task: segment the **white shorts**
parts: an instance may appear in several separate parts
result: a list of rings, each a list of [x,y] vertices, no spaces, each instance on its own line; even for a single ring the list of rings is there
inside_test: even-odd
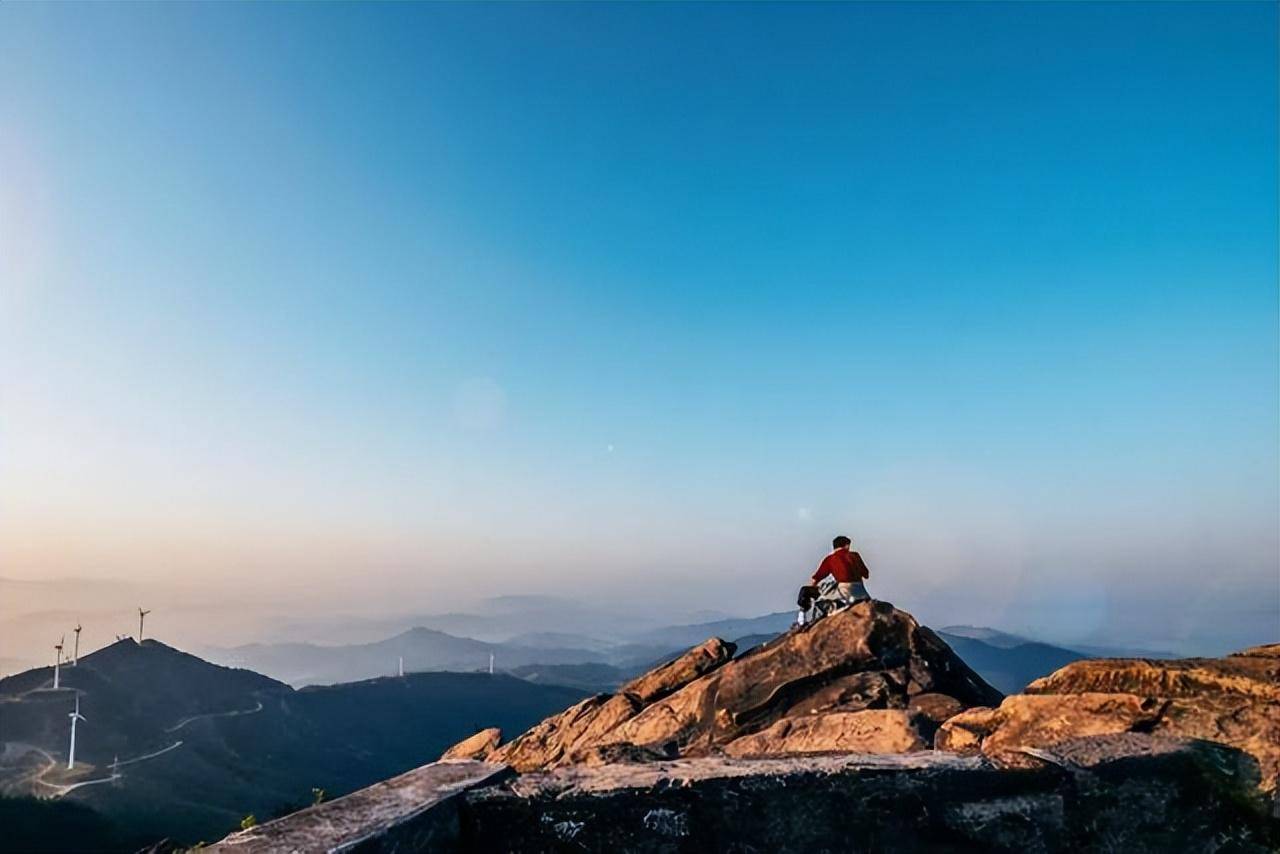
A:
[[[868,593],[862,580],[854,582],[838,584],[838,590],[840,597],[848,601],[854,602],[867,600],[871,598]]]

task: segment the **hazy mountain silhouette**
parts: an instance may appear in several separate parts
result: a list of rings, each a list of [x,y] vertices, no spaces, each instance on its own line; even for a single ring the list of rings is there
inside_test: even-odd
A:
[[[1002,692],[1008,694],[1021,692],[1031,681],[1050,674],[1066,664],[1090,657],[1083,653],[1037,642],[1027,642],[1009,646],[996,646],[982,640],[939,632],[939,636],[976,671]]]
[[[590,693],[611,692],[624,682],[638,673],[643,672],[643,668],[624,668],[602,663],[582,663],[580,664],[533,664],[516,667],[510,671],[511,675],[532,682],[544,684],[562,685],[577,688]]]
[[[604,662],[608,656],[599,650],[563,648],[548,645],[529,646],[481,641],[419,627],[375,643],[334,646],[311,644],[256,644],[221,650],[209,650],[207,654],[216,661],[251,668],[297,686],[346,682],[396,673],[402,657],[406,671],[466,671],[487,670],[492,653],[500,670],[530,664],[575,664],[587,662]]]
[[[604,640],[576,633],[547,631],[529,632],[513,636],[503,641],[507,645],[537,649],[582,649],[608,654],[619,646],[618,642]]]
[[[793,626],[796,612],[788,610],[750,618],[733,618],[644,630],[627,643],[615,643],[570,632],[539,632],[516,637],[522,643],[491,643],[419,627],[375,643],[327,646],[312,644],[258,644],[208,652],[215,661],[247,667],[297,686],[351,681],[394,673],[402,656],[407,671],[445,670],[470,671],[487,669],[491,652],[498,668],[541,684],[558,684],[593,691],[613,690],[622,682],[712,637],[731,639],[742,649],[764,643]],[[985,627],[953,626],[938,633],[991,683],[1007,693],[1020,690],[1030,681],[1088,654]],[[512,597],[513,602],[523,602],[525,597]]]
[[[664,646],[669,649],[691,647],[713,636],[728,639],[756,635],[774,636],[788,629],[796,620],[796,611],[790,610],[751,618],[729,618],[694,624],[668,626],[643,632],[634,637],[634,642]]]
[[[979,641],[993,647],[1009,649],[1020,645],[1035,642],[1028,638],[988,627],[964,625],[945,626],[937,631],[941,633],[956,637]]]

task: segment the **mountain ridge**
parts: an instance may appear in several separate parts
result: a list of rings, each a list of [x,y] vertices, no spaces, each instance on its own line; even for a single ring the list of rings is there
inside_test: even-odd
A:
[[[141,644],[127,638],[81,658],[78,666],[61,668],[59,691],[51,690],[52,668],[37,668],[0,681],[0,793],[51,796],[90,807],[136,837],[138,833],[192,842],[222,836],[250,812],[263,818],[308,804],[313,787],[336,796],[424,763],[484,721],[502,718],[511,726],[525,726],[580,699],[584,692],[563,686],[539,685],[497,673],[420,673],[297,690],[260,674],[214,664],[150,638]],[[77,697],[86,720],[78,726],[76,769],[65,771],[69,718]],[[112,764],[118,757],[120,778],[112,780]]]

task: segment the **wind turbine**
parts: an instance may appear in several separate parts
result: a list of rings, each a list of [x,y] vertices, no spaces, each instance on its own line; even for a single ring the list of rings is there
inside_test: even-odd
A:
[[[145,616],[151,612],[150,610],[143,610],[140,606],[138,610],[139,616],[139,627],[138,642],[141,643],[143,639],[143,628]]]
[[[71,721],[69,756],[67,769],[71,771],[75,762],[76,732],[76,727],[77,721],[82,721],[86,720],[79,710],[79,691],[76,692],[75,710],[68,715]]]
[[[53,687],[54,690],[58,690],[60,686],[60,667],[65,639],[65,634],[57,645],[54,646],[56,654]]]
[[[80,634],[82,630],[82,626],[78,623],[74,630],[75,638],[74,643],[72,663],[73,667],[78,665],[78,645]]]
[[[399,677],[404,677],[404,660],[403,655],[399,657],[398,673]]]
[[[489,658],[489,675],[493,675],[494,671],[494,660],[495,658],[494,653],[491,652]]]

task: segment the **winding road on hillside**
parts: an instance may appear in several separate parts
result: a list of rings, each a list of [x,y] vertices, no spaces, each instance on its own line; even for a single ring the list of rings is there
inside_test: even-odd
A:
[[[51,783],[44,778],[60,766],[61,762],[46,750],[35,745],[15,742],[0,745],[6,748],[5,753],[34,753],[42,757],[45,764],[7,783],[6,788],[13,789],[25,786],[40,787],[51,790],[45,797],[59,798],[79,788],[110,782],[119,778],[118,769],[124,766],[146,761],[168,753],[182,746],[184,741],[180,739],[161,749],[114,763],[114,770],[111,776],[67,784]],[[258,700],[253,708],[198,714],[181,719],[174,726],[166,728],[165,733],[175,733],[195,721],[205,719],[241,716],[261,712],[265,706]],[[51,689],[38,687],[37,691],[46,691]]]
[[[15,779],[4,785],[8,789],[19,790],[24,784],[33,783],[43,783],[42,777],[58,764],[56,759],[47,751],[34,745],[18,742],[3,743],[2,755],[18,757],[28,753],[36,753],[43,757],[45,765]]]
[[[263,711],[263,704],[259,700],[252,709],[207,713],[192,716],[182,719],[175,725],[166,729],[165,732],[172,733],[177,731],[194,721],[204,719],[224,717],[231,717],[256,713]]]
[[[52,791],[45,797],[52,798],[59,798],[81,787],[109,782],[118,778],[118,769],[124,766],[149,760],[170,752],[182,746],[184,740],[178,740],[162,749],[114,763],[116,773],[106,777],[66,784],[51,783],[44,779],[46,775],[58,768],[61,762],[44,749],[33,745],[21,743],[9,743],[8,746],[20,752],[37,753],[43,757],[46,765],[14,781],[9,787],[26,783],[42,786]]]

